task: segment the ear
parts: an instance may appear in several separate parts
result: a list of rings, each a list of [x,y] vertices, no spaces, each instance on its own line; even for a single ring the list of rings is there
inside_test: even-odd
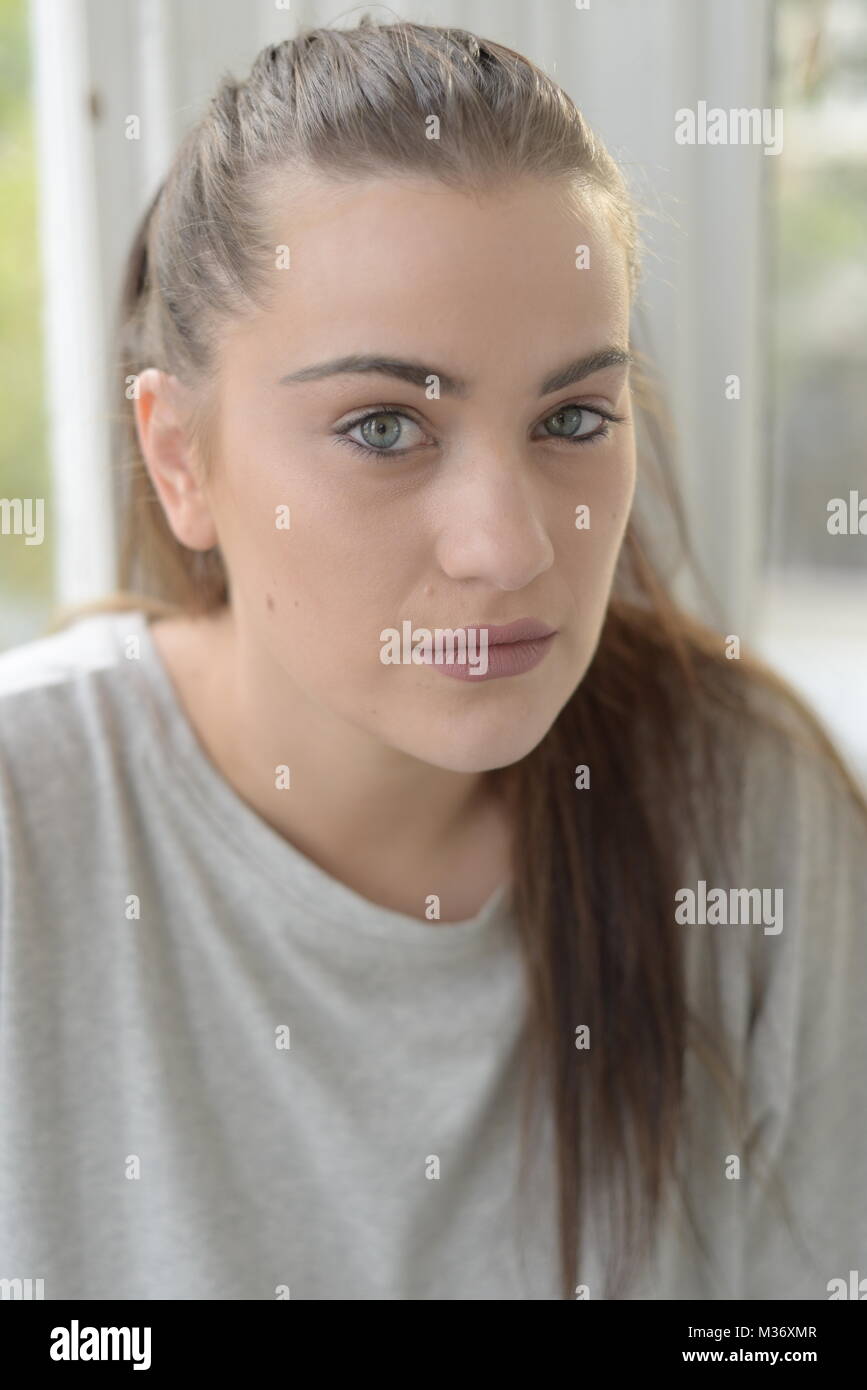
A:
[[[173,534],[182,545],[195,550],[209,550],[219,542],[192,447],[185,426],[189,408],[189,400],[186,390],[177,378],[154,368],[147,368],[138,375],[134,407],[136,430],[143,458]]]

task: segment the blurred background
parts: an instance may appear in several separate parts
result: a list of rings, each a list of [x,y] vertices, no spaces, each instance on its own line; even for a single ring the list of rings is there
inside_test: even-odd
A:
[[[864,775],[867,765],[867,534],[830,535],[827,504],[837,498],[867,501],[867,0],[480,0],[343,8],[298,0],[0,0],[0,203],[0,311],[3,321],[0,400],[0,651],[40,636],[55,606],[102,595],[114,586],[115,513],[111,484],[108,395],[112,324],[123,261],[134,222],[161,181],[180,136],[202,110],[222,70],[242,76],[258,50],[309,23],[354,24],[362,13],[468,28],[528,54],[564,86],[619,160],[641,204],[647,255],[635,340],[657,362],[678,436],[676,464],[696,554],[716,604],[714,625],[757,649],[809,697]],[[783,150],[767,155],[761,145],[681,145],[674,139],[676,110],[706,107],[782,110]],[[2,499],[44,499],[44,540],[28,545]],[[701,612],[701,601],[687,581],[681,597]],[[140,139],[128,139],[130,114],[140,117]]]

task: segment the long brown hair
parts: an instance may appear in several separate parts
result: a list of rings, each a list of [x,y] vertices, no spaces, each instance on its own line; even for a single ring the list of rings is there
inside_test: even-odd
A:
[[[797,736],[819,751],[867,818],[867,806],[821,726],[786,685],[754,659],[727,660],[722,636],[680,610],[650,557],[635,515],[628,527],[598,648],[585,677],[536,749],[498,776],[515,809],[514,904],[527,972],[530,1036],[523,1130],[526,1155],[533,1102],[547,1094],[554,1110],[559,1187],[563,1297],[572,1297],[580,1263],[582,1225],[590,1194],[608,1189],[611,1230],[605,1292],[614,1297],[651,1241],[669,1180],[679,1183],[677,1142],[688,1126],[684,1076],[686,1049],[694,1047],[736,1123],[741,1115],[742,1082],[731,1065],[718,1019],[693,1017],[688,1005],[680,929],[673,908],[690,854],[717,866],[734,863],[737,820],[750,732],[763,725],[788,742]],[[62,616],[56,626],[93,607],[140,607],[155,613],[209,611],[229,601],[220,549],[193,553],[174,539],[139,451],[130,396],[140,370],[156,365],[199,390],[190,435],[208,456],[213,350],[222,323],[265,303],[274,251],[265,234],[270,191],[308,169],[337,178],[420,172],[463,191],[493,188],[520,175],[567,180],[599,200],[624,248],[633,294],[640,265],[636,210],[618,168],[568,96],[522,54],[464,31],[406,23],[378,25],[365,16],[356,29],[308,29],[261,52],[243,83],[225,75],[203,118],[186,136],[158,193],[142,218],[129,256],[119,321],[117,474],[123,524],[119,594]],[[673,505],[681,547],[684,532],[664,464],[667,423],[645,361],[633,375],[641,473]],[[575,790],[577,765],[589,766],[593,790]],[[574,1046],[578,1026],[589,1028],[590,1049]],[[429,117],[440,119],[439,139],[428,139]]]

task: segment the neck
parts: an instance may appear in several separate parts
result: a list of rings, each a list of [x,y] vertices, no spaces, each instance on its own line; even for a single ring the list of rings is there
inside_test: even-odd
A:
[[[462,773],[438,768],[393,748],[308,698],[226,608],[211,617],[155,624],[154,638],[187,715],[211,761],[242,798],[265,821],[323,869],[377,901],[406,905],[420,916],[427,893],[438,893],[444,900],[443,920],[472,916],[508,873],[508,822],[496,777],[486,773]],[[445,884],[452,893],[453,911],[447,915]]]

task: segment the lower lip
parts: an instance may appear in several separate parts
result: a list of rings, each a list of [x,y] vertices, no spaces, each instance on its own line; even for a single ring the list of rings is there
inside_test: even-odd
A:
[[[552,632],[547,637],[510,643],[489,643],[487,650],[487,670],[482,674],[476,674],[478,668],[464,662],[455,664],[431,663],[442,673],[455,679],[476,683],[498,678],[517,675],[530,670],[539,665],[545,658],[557,634]]]

